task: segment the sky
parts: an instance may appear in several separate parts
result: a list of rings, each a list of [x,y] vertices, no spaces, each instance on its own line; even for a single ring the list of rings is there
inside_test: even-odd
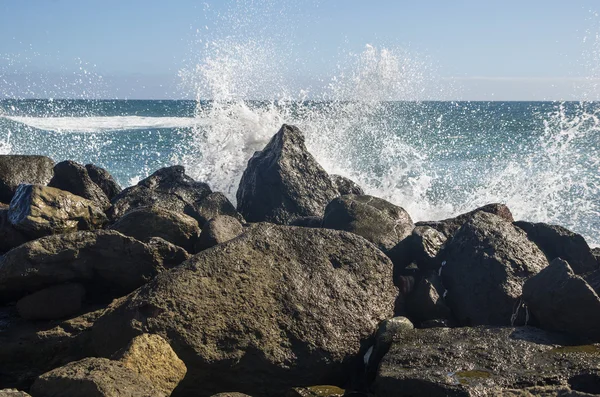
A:
[[[171,1],[143,0],[0,0],[0,97],[172,99],[235,95],[268,97],[282,95],[320,98],[331,91],[331,82],[346,78],[344,89],[357,83],[350,76],[363,76],[361,82],[372,87],[395,87],[383,99],[482,100],[567,100],[600,99],[600,93],[596,86],[600,79],[599,64],[600,4],[597,0],[411,1],[305,0]],[[376,53],[366,54],[369,48],[374,48]],[[362,90],[353,95],[366,95]]]

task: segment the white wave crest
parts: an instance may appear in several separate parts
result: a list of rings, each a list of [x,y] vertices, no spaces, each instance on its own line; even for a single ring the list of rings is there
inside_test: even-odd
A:
[[[57,132],[68,132],[91,133],[127,130],[155,129],[172,128],[190,128],[197,125],[198,120],[191,117],[153,117],[131,116],[97,117],[23,117],[3,116],[7,119],[38,129]]]

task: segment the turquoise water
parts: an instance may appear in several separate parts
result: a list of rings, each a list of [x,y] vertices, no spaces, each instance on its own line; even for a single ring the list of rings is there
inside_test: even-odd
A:
[[[71,159],[83,163],[94,163],[106,168],[126,187],[162,166],[183,163],[191,175],[234,198],[239,178],[247,160],[255,150],[261,149],[282,123],[297,124],[306,134],[308,148],[328,171],[343,174],[357,180],[370,192],[403,206],[418,220],[443,218],[489,202],[505,202],[518,218],[562,224],[581,233],[595,246],[600,243],[600,146],[599,103],[515,102],[273,102],[239,101],[205,102],[185,101],[11,100],[1,100],[0,105],[0,152],[48,155],[56,161]]]

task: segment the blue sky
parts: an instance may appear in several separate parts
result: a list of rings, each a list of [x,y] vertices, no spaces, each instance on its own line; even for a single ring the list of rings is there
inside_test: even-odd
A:
[[[336,0],[284,1],[254,0],[234,1],[78,0],[0,0],[0,96],[142,98],[177,98],[194,96],[191,91],[181,87],[181,72],[203,64],[208,55],[215,56],[215,47],[206,47],[207,43],[223,40],[235,44],[249,40],[269,47],[269,55],[257,72],[285,67],[288,90],[297,91],[306,85],[316,96],[340,69],[349,53],[361,53],[368,43],[377,48],[391,48],[426,69],[426,82],[419,82],[421,99],[515,100],[600,99],[594,83],[600,74],[595,65],[600,63],[596,48],[596,34],[600,34],[600,19],[593,13],[600,10],[598,0],[460,1],[380,1]]]

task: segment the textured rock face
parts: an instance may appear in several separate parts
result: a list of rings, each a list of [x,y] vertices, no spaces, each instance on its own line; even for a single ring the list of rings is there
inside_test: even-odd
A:
[[[408,316],[420,324],[433,320],[448,320],[452,318],[452,313],[446,304],[443,296],[444,290],[442,283],[436,273],[420,280],[416,285],[413,292],[408,297],[406,303],[406,308]]]
[[[333,200],[326,206],[322,227],[330,229],[343,230],[362,236],[377,246],[383,251],[389,250],[411,234],[414,227],[411,217],[403,208],[394,205],[382,199],[366,195],[361,196],[355,195],[346,195]]]
[[[64,161],[57,164],[54,168],[54,175],[48,186],[63,190],[92,201],[98,207],[105,211],[110,206],[110,202],[108,198],[101,188],[91,179],[86,168],[82,165],[72,161]]]
[[[0,329],[0,384],[4,387],[13,387],[22,390],[28,390],[36,377],[46,372],[63,365],[71,361],[94,355],[91,345],[91,325],[102,312],[101,310],[84,314],[78,317],[60,322],[31,322],[15,317],[7,326]]]
[[[453,238],[447,242],[444,250],[441,254],[446,263],[441,269],[444,286],[447,290],[446,302],[461,325],[469,326],[480,325],[510,325],[512,315],[522,291],[522,286],[526,279],[537,273],[548,265],[546,258],[539,248],[527,238],[526,234],[501,217],[485,212],[478,212],[457,231]]]
[[[320,228],[322,224],[323,219],[322,217],[312,216],[306,216],[308,217],[304,217],[296,218],[290,222],[289,223],[290,226],[294,226],[314,228]]]
[[[386,253],[392,260],[398,271],[404,269],[412,263],[416,264],[420,270],[437,272],[441,265],[441,260],[438,255],[443,247],[447,240],[444,234],[433,228],[428,226],[416,226],[413,230],[410,236],[404,239]]]
[[[117,360],[140,375],[148,378],[155,388],[161,391],[166,395],[170,395],[175,388],[184,377],[187,371],[185,364],[177,356],[173,351],[168,343],[161,337],[157,335],[143,334],[133,339],[126,349],[116,354],[113,359]]]
[[[584,346],[555,347],[559,344],[570,343],[560,337],[532,327],[508,328],[452,328],[418,329],[402,333],[394,342],[380,365],[378,373],[372,388],[375,395],[388,397],[425,395],[434,397],[447,396],[501,395],[501,389],[521,389],[534,386],[578,385],[577,378],[587,374],[600,380],[599,348]]]
[[[332,181],[340,196],[343,195],[353,194],[358,195],[363,195],[365,194],[363,190],[360,186],[350,179],[339,175],[332,174],[330,176]]]
[[[0,258],[0,302],[20,297],[24,294],[34,292],[53,285],[74,281],[84,283],[91,299],[98,295],[104,298],[125,295],[145,283],[162,270],[162,261],[150,247],[143,243],[114,231],[96,231],[94,232],[82,232],[46,237],[26,243],[10,251]]]
[[[14,227],[10,222],[9,217],[9,213],[8,208],[0,208],[0,252],[5,252],[26,242],[30,240],[26,235]]]
[[[49,235],[74,232],[80,230],[92,230],[101,228],[107,221],[105,214],[92,202],[83,198],[55,188],[37,185],[20,185],[11,201],[9,209],[9,219],[12,225],[31,238],[36,238]]]
[[[443,233],[447,238],[451,238],[458,229],[471,218],[475,213],[482,212],[490,213],[498,216],[510,222],[514,221],[512,214],[508,207],[502,204],[489,204],[466,213],[459,215],[453,218],[446,219],[441,221],[435,221],[417,222],[416,226],[429,226]]]
[[[180,264],[191,257],[191,256],[186,250],[167,241],[159,237],[154,237],[147,241],[147,245],[161,258],[164,267],[169,269]]]
[[[133,336],[143,333],[158,334],[167,339],[176,353],[186,363],[188,374],[177,390],[184,395],[209,396],[214,393],[235,390],[251,394],[272,393],[276,394],[295,386],[321,384],[341,384],[354,364],[352,360],[361,350],[361,343],[373,333],[379,321],[392,316],[397,291],[392,282],[392,265],[388,258],[367,241],[355,235],[338,231],[259,224],[237,238],[196,255],[185,263],[160,276],[113,306],[94,327],[94,342],[98,353],[108,356],[126,344]]]
[[[20,155],[0,155],[0,202],[9,203],[20,184],[34,184],[45,185],[52,179],[54,163],[52,159],[44,156]]]
[[[248,222],[258,222],[265,221],[280,224],[286,224],[295,218],[306,216],[321,216],[325,207],[332,199],[339,195],[329,176],[306,149],[302,132],[294,126],[284,125],[279,131],[269,142],[262,151],[256,152],[249,161],[241,179],[237,194],[238,210]]]
[[[584,274],[599,268],[598,264],[590,248],[584,238],[580,235],[570,231],[564,227],[542,223],[534,223],[519,221],[514,224],[525,231],[529,239],[535,243],[547,256],[548,262],[557,258],[561,258],[568,262],[571,267],[576,274]]]
[[[85,358],[85,359],[67,364],[42,375],[34,382],[31,392],[34,397],[56,397],[60,396],[83,397],[165,397],[166,394],[154,388],[149,380],[119,362],[101,358]]]
[[[77,313],[81,309],[85,293],[85,289],[81,284],[73,283],[54,286],[38,291],[19,300],[16,305],[19,315],[25,319],[36,320],[47,320],[64,318]]]
[[[240,235],[243,231],[243,227],[238,220],[232,217],[224,215],[220,215],[210,220],[205,226],[201,233],[200,238],[196,247],[196,252],[199,252],[230,240]]]
[[[206,183],[197,182],[185,174],[185,169],[180,165],[160,169],[147,178],[141,181],[135,186],[125,189],[112,200],[113,205],[107,214],[113,219],[118,219],[127,212],[135,208],[156,206],[176,212],[183,212],[193,217],[200,222],[196,216],[193,208],[196,203],[201,201],[211,193],[210,187]]]
[[[87,171],[89,176],[94,183],[100,187],[109,200],[111,200],[122,191],[121,187],[112,176],[109,172],[102,168],[92,164],[86,164],[85,167]]]
[[[567,262],[558,258],[542,271],[528,280],[523,287],[523,298],[529,309],[539,322],[542,328],[564,332],[600,343],[600,298],[597,291],[585,280],[575,274]]]
[[[193,214],[192,216],[197,219],[201,229],[211,219],[220,215],[226,215],[237,219],[241,223],[245,223],[244,219],[237,211],[235,207],[223,193],[219,192],[212,192],[205,198],[200,201],[193,204],[192,208],[189,212]]]
[[[2,389],[4,390],[0,390],[0,397],[31,397],[30,395],[22,391],[18,391],[17,389]]]
[[[193,252],[195,244],[200,234],[200,229],[197,221],[193,218],[182,213],[172,211],[157,207],[142,207],[128,212],[117,221],[110,228],[137,239],[141,241],[147,241],[154,237],[159,237],[185,249],[189,252]]]

